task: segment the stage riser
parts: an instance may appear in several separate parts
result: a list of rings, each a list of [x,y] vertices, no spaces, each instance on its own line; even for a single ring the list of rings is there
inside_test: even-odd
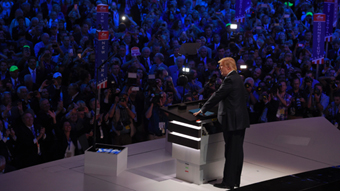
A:
[[[279,178],[258,183],[239,188],[238,191],[340,191],[340,169],[338,168],[331,167],[307,172],[292,175]]]

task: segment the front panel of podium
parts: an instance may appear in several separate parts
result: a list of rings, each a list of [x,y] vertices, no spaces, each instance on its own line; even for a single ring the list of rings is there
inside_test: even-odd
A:
[[[224,158],[224,146],[223,133],[219,133],[210,135],[205,134],[202,123],[197,123],[197,125],[171,120],[173,121],[169,121],[168,130],[169,130],[168,137],[168,141],[172,143],[172,157],[176,159],[176,177],[183,180],[197,184],[201,184],[208,181],[220,178],[223,176]]]

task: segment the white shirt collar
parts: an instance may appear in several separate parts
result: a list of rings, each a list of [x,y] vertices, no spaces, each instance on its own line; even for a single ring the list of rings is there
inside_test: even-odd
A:
[[[30,129],[28,130],[31,130],[32,126],[34,129],[34,124],[31,126],[25,126]]]
[[[11,76],[11,80],[14,85],[17,80],[18,82],[18,77],[17,79],[13,79]]]
[[[32,70],[29,66],[28,68],[31,74],[33,71],[36,71],[36,69]]]

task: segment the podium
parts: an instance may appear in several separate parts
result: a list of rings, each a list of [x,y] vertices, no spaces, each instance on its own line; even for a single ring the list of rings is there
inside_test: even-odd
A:
[[[201,100],[202,101],[186,102],[187,108],[180,111],[178,105],[169,106],[163,109],[165,112],[169,113],[168,136],[168,142],[172,142],[172,157],[176,159],[176,178],[184,180],[198,185],[216,179],[222,178],[225,159],[224,156],[224,144],[223,133],[209,134],[206,128],[207,125],[217,121],[217,107],[210,111],[215,114],[208,116],[193,116],[193,114],[188,111],[199,108],[199,103],[205,102]]]

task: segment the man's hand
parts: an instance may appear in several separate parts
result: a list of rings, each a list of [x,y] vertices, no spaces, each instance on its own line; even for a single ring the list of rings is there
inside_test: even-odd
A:
[[[127,106],[127,102],[125,100],[124,102],[120,101],[119,104],[124,107],[126,108]]]
[[[49,109],[48,113],[54,120],[56,117],[55,113],[50,110]]]
[[[91,131],[91,132],[86,134],[86,138],[88,139],[88,138],[93,136],[93,131]]]
[[[4,138],[8,139],[6,138],[9,137],[10,133],[10,131],[11,130],[7,129],[5,134],[4,137]]]
[[[276,95],[278,98],[281,97],[279,91],[280,90],[277,90]]]
[[[115,102],[113,103],[117,104],[119,101],[119,97],[117,96],[115,96]]]
[[[23,111],[22,102],[18,102],[17,105],[18,110],[21,112]]]
[[[128,90],[127,94],[128,94],[129,97],[133,91],[132,90],[132,85]]]
[[[248,93],[252,93],[252,87],[250,86],[247,88],[246,89]]]
[[[204,115],[201,110],[200,110],[192,115],[196,116],[202,113],[202,115]]]
[[[10,131],[10,135],[12,138],[15,137],[15,132],[13,128],[11,128]]]
[[[39,139],[43,137],[45,134],[45,128],[43,126],[40,130],[40,133],[38,137]]]
[[[89,111],[88,107],[85,106],[84,109],[84,113],[88,113]]]
[[[46,84],[48,80],[46,79],[41,85],[41,89],[42,89],[47,86],[49,85]]]
[[[39,100],[41,99],[41,95],[39,91],[38,90],[35,97]]]
[[[314,94],[314,97],[316,102],[320,102],[321,93],[320,95]]]

